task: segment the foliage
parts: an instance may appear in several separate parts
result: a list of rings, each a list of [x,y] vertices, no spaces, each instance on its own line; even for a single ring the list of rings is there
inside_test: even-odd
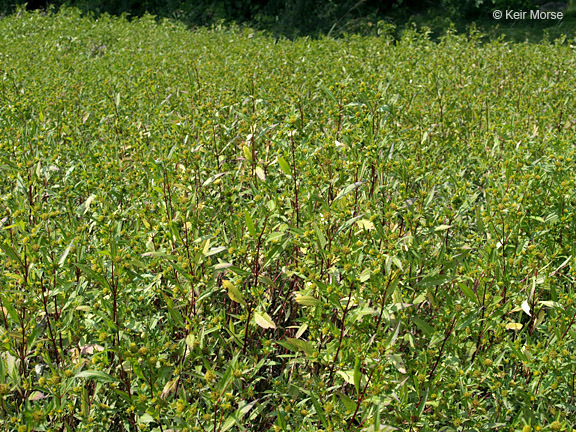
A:
[[[441,10],[447,12],[452,18],[467,17],[478,17],[482,14],[488,14],[497,9],[502,10],[524,10],[537,9],[535,2],[531,0],[441,0]]]
[[[1,77],[0,143],[0,423],[5,430],[218,431],[466,430],[567,431],[574,427],[576,360],[575,301],[576,243],[574,55],[572,45],[560,41],[538,45],[482,42],[480,34],[448,34],[435,44],[424,33],[406,32],[397,44],[384,37],[279,40],[238,28],[190,31],[168,20],[158,24],[149,15],[129,22],[124,18],[82,18],[77,10],[63,9],[57,15],[23,12],[0,20]]]
[[[399,0],[330,0],[322,1],[300,0],[198,0],[194,1],[172,0],[31,0],[25,2],[20,0],[0,0],[0,12],[12,13],[16,7],[25,3],[29,9],[57,9],[62,6],[75,7],[87,14],[98,15],[104,13],[119,15],[125,14],[132,17],[140,17],[148,13],[159,17],[177,19],[191,27],[224,23],[246,24],[281,35],[292,37],[305,34],[312,35],[325,34],[337,28],[341,31],[357,30],[364,25],[372,24],[396,11],[405,9]]]
[[[535,10],[542,6],[542,0],[445,0],[438,1],[424,0],[327,0],[321,1],[299,0],[197,0],[193,2],[178,0],[148,0],[144,1],[124,0],[15,0],[0,0],[0,14],[16,13],[25,3],[28,10],[38,9],[53,12],[64,6],[79,8],[83,14],[97,18],[102,14],[124,15],[130,18],[153,14],[158,22],[165,18],[178,20],[190,28],[202,26],[243,26],[267,32],[275,36],[292,38],[304,36],[318,37],[322,35],[340,37],[352,34],[371,36],[389,34],[399,39],[404,30],[415,25],[422,29],[431,29],[430,37],[434,40],[453,29],[466,34],[472,28],[478,28],[489,38],[494,39],[503,36],[515,41],[533,41],[552,40],[563,35],[576,34],[576,16],[573,2],[548,2],[545,6],[565,11],[562,20],[523,20],[493,19],[493,10]]]

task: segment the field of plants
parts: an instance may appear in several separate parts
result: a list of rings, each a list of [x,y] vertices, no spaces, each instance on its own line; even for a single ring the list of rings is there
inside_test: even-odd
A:
[[[70,8],[53,15],[21,12],[0,19],[0,426],[3,431],[487,431],[573,431],[576,408],[576,186],[576,59],[573,39],[537,44],[484,41],[480,34],[448,35],[433,43],[425,32],[406,31],[400,39],[382,36],[284,40],[239,28],[189,30],[171,21],[158,23],[149,16],[130,22],[123,18],[86,18]]]

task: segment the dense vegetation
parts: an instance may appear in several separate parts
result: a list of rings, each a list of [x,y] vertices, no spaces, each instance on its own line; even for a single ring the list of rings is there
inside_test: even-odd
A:
[[[527,38],[538,41],[550,34],[552,38],[576,30],[576,0],[567,0],[558,2],[543,0],[193,0],[0,0],[0,13],[10,13],[23,4],[29,9],[57,10],[60,6],[70,6],[78,8],[85,14],[98,16],[103,13],[118,15],[125,14],[130,17],[140,17],[147,13],[158,17],[175,19],[191,27],[234,23],[269,32],[277,36],[295,37],[304,35],[315,36],[326,34],[336,37],[346,33],[369,35],[377,34],[383,24],[395,26],[397,34],[414,24],[431,28],[435,37],[453,26],[464,32],[471,26],[475,26],[492,36],[504,35],[523,42]],[[493,10],[536,10],[540,8],[565,11],[563,20],[495,20],[492,16]]]
[[[0,19],[0,424],[5,431],[243,431],[441,430],[570,431],[574,426],[576,361],[576,265],[575,64],[573,41],[540,44],[482,43],[480,34],[448,34],[435,44],[424,33],[406,32],[397,44],[387,37],[278,41],[249,30],[188,30],[172,22],[155,23],[154,19],[81,18],[78,11],[64,9],[57,15],[22,12]]]

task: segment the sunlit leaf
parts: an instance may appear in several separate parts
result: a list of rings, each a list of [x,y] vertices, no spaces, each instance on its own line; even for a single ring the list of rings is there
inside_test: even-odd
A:
[[[521,307],[524,312],[529,316],[532,316],[531,312],[530,307],[527,300],[524,300],[522,303]]]
[[[118,379],[102,371],[94,370],[85,370],[75,375],[75,378],[80,378],[91,379],[96,381],[105,382],[113,382],[118,381]]]
[[[264,170],[259,166],[258,165],[255,169],[255,172],[259,179],[263,181],[267,179],[266,178]]]
[[[295,297],[295,301],[299,304],[306,306],[315,306],[321,303],[320,300],[319,300],[312,296],[308,295],[296,295]]]
[[[252,218],[249,212],[247,210],[245,213],[245,220],[247,228],[251,236],[256,237],[256,231],[254,223]]]
[[[228,280],[224,280],[222,283],[223,287],[227,289],[227,291],[228,295],[231,300],[244,306],[246,306],[246,303],[241,292],[240,291],[233,283]]]
[[[287,161],[281,156],[279,157],[278,158],[278,162],[281,169],[283,173],[287,175],[291,175],[290,167]]]
[[[242,150],[243,150],[244,157],[249,161],[252,162],[253,159],[251,150],[246,146],[243,146]]]
[[[265,329],[275,329],[276,325],[273,321],[271,317],[265,312],[255,312],[254,315],[254,319],[256,323],[256,324]]]

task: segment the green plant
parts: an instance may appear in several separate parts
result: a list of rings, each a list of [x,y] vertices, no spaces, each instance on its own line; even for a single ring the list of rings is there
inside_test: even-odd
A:
[[[249,431],[478,430],[569,430],[573,425],[576,369],[575,239],[574,100],[574,57],[570,43],[515,44],[501,40],[483,43],[478,32],[462,35],[450,31],[434,43],[426,33],[408,29],[397,42],[386,36],[280,40],[238,27],[189,30],[169,20],[83,17],[73,8],[55,13],[20,13],[0,19],[1,81],[0,142],[0,426],[5,430]]]

